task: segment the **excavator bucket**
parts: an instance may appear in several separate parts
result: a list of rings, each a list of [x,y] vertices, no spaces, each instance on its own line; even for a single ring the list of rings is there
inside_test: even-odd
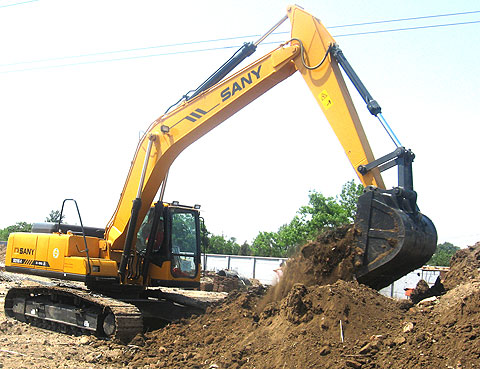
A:
[[[401,188],[395,188],[391,190],[383,190],[376,188],[367,188],[366,192],[359,198],[355,223],[355,227],[359,232],[357,239],[357,246],[363,250],[362,260],[356,275],[359,282],[378,290],[387,286],[403,276],[425,264],[435,252],[437,240],[437,235],[435,227],[430,219],[419,212],[416,206],[416,193],[412,191],[406,191]]]

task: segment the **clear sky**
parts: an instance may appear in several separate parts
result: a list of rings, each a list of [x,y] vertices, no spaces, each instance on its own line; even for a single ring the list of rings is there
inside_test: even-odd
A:
[[[0,229],[19,221],[42,222],[52,209],[59,209],[64,198],[77,199],[85,225],[105,226],[114,211],[141,132],[183,94],[199,85],[245,41],[254,41],[285,15],[288,1],[228,0],[217,1],[91,0],[0,0],[0,155],[2,174],[0,181]],[[480,60],[480,23],[389,32],[383,30],[480,21],[480,13],[348,27],[336,27],[360,23],[476,11],[480,10],[478,1],[408,0],[401,1],[305,0],[298,4],[320,19],[332,33],[370,92],[381,103],[384,115],[403,144],[415,152],[414,183],[421,211],[435,222],[440,242],[448,241],[463,247],[480,241],[478,184],[480,180],[478,165]],[[275,231],[292,218],[299,207],[308,203],[308,190],[317,190],[330,197],[339,193],[343,184],[356,176],[331,130],[300,76],[295,74],[185,150],[171,168],[165,200],[190,204],[201,203],[207,227],[213,233],[236,237],[239,242],[252,241],[259,231]],[[377,158],[393,150],[394,146],[357,97],[357,107]],[[246,61],[250,63],[289,38],[287,22]],[[395,185],[395,175],[386,175],[388,188]],[[67,221],[76,222],[76,217],[68,212]]]

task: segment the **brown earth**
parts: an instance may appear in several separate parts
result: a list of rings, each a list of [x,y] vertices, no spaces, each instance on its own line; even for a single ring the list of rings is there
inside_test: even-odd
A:
[[[290,259],[283,268],[283,275],[279,283],[267,293],[267,297],[263,301],[265,304],[272,301],[277,301],[284,298],[296,283],[301,283],[306,286],[321,285],[332,283],[339,279],[350,281],[354,279],[355,265],[356,256],[361,254],[362,250],[355,250],[354,241],[356,230],[350,226],[344,226],[322,234],[314,241],[308,243],[300,249],[298,255]]]
[[[263,287],[253,287],[246,291],[232,291],[223,302],[209,308],[206,314],[177,322],[162,329],[146,333],[125,346],[94,337],[73,337],[36,328],[0,317],[0,361],[4,368],[230,368],[425,368],[480,368],[480,279],[474,275],[478,270],[478,245],[461,251],[452,261],[452,275],[446,279],[451,285],[450,290],[443,296],[422,301],[414,306],[410,301],[389,299],[353,280],[354,263],[356,252],[349,241],[352,230],[344,229],[324,236],[315,242],[304,247],[297,261],[301,268],[296,268],[293,263],[287,263],[283,280],[266,295]],[[18,282],[10,280],[2,283],[3,288]],[[467,279],[461,275],[462,268],[469,272]]]
[[[468,248],[459,250],[452,258],[450,262],[450,270],[445,279],[444,284],[447,289],[451,289],[457,286],[480,278],[480,242],[478,242],[473,246],[469,246]]]

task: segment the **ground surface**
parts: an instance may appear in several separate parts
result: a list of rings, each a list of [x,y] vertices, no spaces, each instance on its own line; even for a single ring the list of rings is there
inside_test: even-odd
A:
[[[266,294],[262,288],[254,287],[247,291],[234,291],[222,302],[210,308],[206,314],[169,325],[165,328],[139,335],[128,345],[121,345],[91,336],[73,337],[32,327],[0,316],[0,364],[8,368],[258,368],[480,368],[480,280],[478,276],[480,265],[480,243],[461,251],[453,260],[451,273],[446,281],[449,291],[441,297],[412,306],[411,302],[392,300],[354,281],[352,272],[355,251],[347,246],[349,234],[339,232],[310,245],[303,249],[295,265],[303,265],[300,269],[289,263],[286,268],[284,279]],[[4,273],[0,291],[2,295],[9,286],[34,282],[14,280]]]

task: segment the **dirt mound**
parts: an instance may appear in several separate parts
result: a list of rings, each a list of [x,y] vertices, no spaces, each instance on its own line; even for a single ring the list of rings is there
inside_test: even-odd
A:
[[[302,284],[296,284],[283,300],[269,304],[262,312],[257,313],[257,306],[262,297],[262,291],[258,289],[245,293],[232,293],[225,302],[211,310],[208,314],[176,324],[169,325],[166,329],[148,333],[143,338],[139,337],[132,343],[140,347],[136,353],[124,357],[119,364],[129,363],[133,367],[142,367],[146,365],[171,368],[177,367],[188,368],[270,368],[337,367],[349,357],[348,345],[358,350],[369,343],[369,337],[387,334],[392,327],[402,328],[402,311],[399,304],[356,282],[346,282],[341,280],[331,285],[306,287]]]
[[[170,325],[164,329],[148,333],[132,342],[134,350],[123,350],[116,362],[112,357],[98,360],[98,364],[114,364],[132,367],[185,368],[360,368],[364,369],[383,368],[475,368],[480,362],[480,293],[477,286],[457,300],[452,293],[445,295],[450,303],[441,303],[443,296],[437,300],[437,305],[417,307],[382,296],[378,292],[356,282],[339,280],[333,284],[321,286],[307,286],[297,283],[282,300],[270,303],[258,314],[258,305],[262,297],[262,291],[257,289],[246,292],[232,292],[224,302],[210,310],[207,314]],[[110,344],[109,350],[119,349],[116,345]]]
[[[344,226],[323,233],[314,241],[308,243],[301,248],[297,256],[288,260],[283,270],[283,275],[279,282],[271,290],[265,300],[265,304],[272,301],[277,301],[285,297],[296,283],[301,283],[306,286],[330,284],[340,279],[347,281],[355,280],[355,262],[363,251],[360,249],[355,248],[355,241],[356,229],[352,226]]]
[[[462,284],[480,278],[480,242],[477,242],[474,246],[470,246],[467,248],[457,251],[450,261],[450,270],[447,274],[444,283],[445,288],[450,289]]]
[[[460,285],[449,291],[437,301],[434,307],[434,311],[438,318],[439,323],[446,326],[452,326],[455,324],[461,324],[475,322],[480,326],[480,280],[476,280],[471,282]]]

